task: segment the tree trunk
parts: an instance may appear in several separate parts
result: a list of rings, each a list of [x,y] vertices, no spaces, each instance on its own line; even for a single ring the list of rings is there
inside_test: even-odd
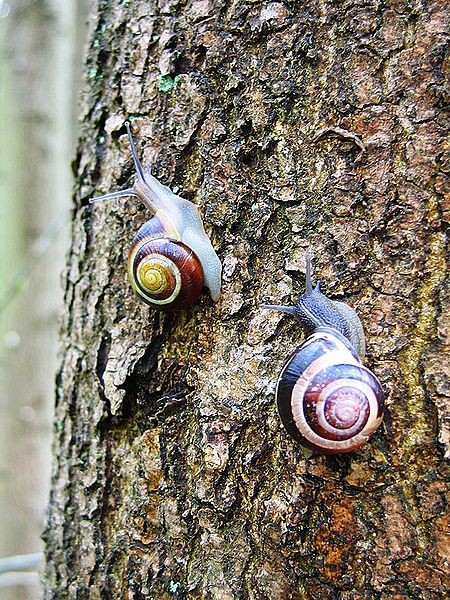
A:
[[[46,598],[405,598],[441,598],[448,587],[448,457],[450,453],[448,396],[449,294],[446,285],[445,227],[449,216],[446,178],[450,164],[445,146],[444,77],[449,8],[446,2],[373,1],[236,3],[215,1],[118,3],[103,0],[94,16],[86,72],[88,81],[82,108],[82,132],[75,164],[77,186],[62,328],[62,364],[57,380],[53,482],[47,531]],[[344,299],[357,309],[367,333],[367,364],[383,382],[388,407],[383,426],[361,451],[337,457],[308,456],[285,433],[276,414],[273,391],[281,367],[304,335],[294,320],[260,309],[263,302],[291,303],[303,289],[304,254],[309,247],[315,255],[315,274],[331,299]],[[168,316],[139,303],[126,279],[126,257],[133,232],[149,216],[139,202],[119,200],[91,207],[88,197],[124,187],[134,178],[123,122],[128,117],[138,126],[138,152],[156,176],[198,206],[224,267],[223,294],[216,305],[205,295],[191,310]]]
[[[75,41],[82,2],[71,0],[11,0],[0,5],[0,276],[0,560],[12,554],[42,551],[41,535],[44,524],[50,482],[52,405],[54,392],[54,374],[57,367],[57,317],[62,298],[60,275],[68,242],[69,202],[71,187],[70,159],[76,139],[74,78],[78,81],[82,63]],[[38,599],[39,595],[39,577],[30,575],[2,574],[0,569],[0,595],[2,600]]]

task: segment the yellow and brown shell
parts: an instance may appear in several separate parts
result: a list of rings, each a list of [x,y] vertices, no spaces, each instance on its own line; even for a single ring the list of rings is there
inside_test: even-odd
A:
[[[174,311],[190,307],[200,296],[204,282],[203,268],[196,254],[187,246],[179,240],[162,236],[168,235],[165,226],[159,218],[155,216],[145,223],[138,231],[133,240],[128,259],[128,272],[131,284],[135,292],[144,302],[153,307],[168,311]]]

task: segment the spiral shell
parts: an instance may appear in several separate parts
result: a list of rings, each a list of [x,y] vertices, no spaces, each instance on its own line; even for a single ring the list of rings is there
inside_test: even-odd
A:
[[[134,237],[130,250],[128,260],[128,272],[131,284],[137,295],[150,306],[168,311],[175,311],[181,308],[185,309],[192,305],[200,296],[204,282],[203,268],[196,254],[185,244],[179,240],[168,237],[167,229],[161,219],[155,216],[142,225]]]
[[[377,378],[363,365],[349,341],[337,331],[327,327],[318,327],[314,332],[296,351],[286,364],[278,381],[276,395],[279,415],[287,431],[294,439],[316,451],[327,454],[338,454],[352,451],[365,444],[380,424],[383,416],[384,396]]]

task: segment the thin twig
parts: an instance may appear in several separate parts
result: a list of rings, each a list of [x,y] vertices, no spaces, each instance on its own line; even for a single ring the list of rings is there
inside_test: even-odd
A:
[[[16,586],[30,586],[39,584],[39,577],[38,573],[34,571],[28,572],[16,572],[12,571],[7,573],[0,574],[0,589]]]
[[[14,555],[6,557],[0,559],[0,574],[5,573],[11,571],[18,571],[28,569],[38,569],[43,559],[43,552],[38,552],[36,553],[32,553],[20,555]]]
[[[28,255],[12,279],[4,294],[0,299],[0,317],[12,301],[26,288],[31,274],[39,261],[53,245],[68,222],[68,216],[67,211],[64,211],[55,223],[53,227],[46,231],[33,243]]]

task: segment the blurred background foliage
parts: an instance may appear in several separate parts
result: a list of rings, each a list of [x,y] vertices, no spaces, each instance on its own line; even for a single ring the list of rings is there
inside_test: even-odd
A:
[[[41,597],[35,571],[36,558],[27,572],[7,572],[1,565],[2,558],[42,551],[40,535],[44,524],[51,468],[51,441],[54,377],[57,366],[57,321],[62,299],[61,278],[68,238],[72,181],[70,164],[73,156],[78,129],[78,105],[82,76],[82,62],[87,34],[88,11],[93,4],[85,0],[0,0],[0,387],[0,600],[34,600]]]

